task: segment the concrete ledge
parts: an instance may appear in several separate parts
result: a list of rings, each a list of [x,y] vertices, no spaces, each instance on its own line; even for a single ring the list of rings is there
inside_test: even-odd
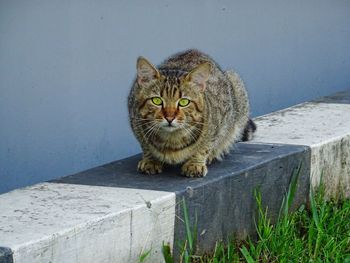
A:
[[[160,258],[162,241],[173,244],[174,228],[175,194],[155,191],[66,184],[44,183],[0,195],[1,210],[0,215],[0,245],[11,249],[12,257],[8,250],[0,249],[6,253],[1,255],[0,262],[11,262],[13,256],[13,262],[136,262],[140,253],[145,252],[152,248],[149,262],[162,262]]]
[[[176,203],[175,240],[181,240],[185,237],[181,203],[181,199],[185,196],[191,220],[193,222],[196,213],[199,219],[198,228],[202,234],[199,238],[199,248],[203,251],[210,250],[218,239],[226,238],[228,234],[232,233],[241,238],[255,232],[253,217],[255,209],[255,203],[253,192],[259,186],[264,198],[264,203],[269,205],[271,215],[276,215],[279,210],[283,195],[287,189],[293,170],[301,163],[302,168],[299,182],[297,204],[305,202],[309,188],[310,158],[310,152],[308,148],[303,146],[288,146],[276,144],[252,144],[238,143],[231,155],[220,162],[212,164],[209,169],[210,174],[206,178],[193,179],[180,176],[180,167],[170,167],[161,175],[146,176],[135,172],[135,168],[141,156],[137,156],[119,161],[78,174],[66,177],[55,182],[65,183],[107,186],[110,187],[137,188],[160,191],[170,191],[176,193]]]
[[[326,186],[326,194],[330,197],[336,197],[339,195],[350,196],[350,91],[346,91],[295,106],[263,116],[259,117],[255,119],[259,127],[259,131],[251,143],[278,143],[292,145],[304,145],[310,147],[311,151],[311,181],[313,188],[319,185],[321,178]]]
[[[307,200],[310,182],[316,187],[321,172],[325,170],[326,181],[330,194],[341,188],[347,194],[349,187],[350,91],[293,107],[257,118],[258,132],[254,140],[248,143],[238,143],[230,155],[222,161],[210,165],[208,177],[197,179],[186,178],[179,175],[179,167],[169,167],[164,174],[151,176],[142,175],[135,172],[137,162],[141,156],[136,156],[115,162],[54,181],[16,190],[0,196],[0,262],[137,262],[140,254],[152,249],[147,262],[163,262],[160,250],[163,241],[173,246],[174,240],[183,240],[185,236],[182,209],[179,202],[185,197],[192,222],[198,215],[198,249],[203,252],[211,249],[217,239],[224,239],[233,234],[240,239],[255,232],[254,219],[255,212],[254,189],[259,188],[262,193],[264,205],[268,206],[272,219],[276,216],[293,171],[298,165],[302,164],[295,203],[295,207]]]

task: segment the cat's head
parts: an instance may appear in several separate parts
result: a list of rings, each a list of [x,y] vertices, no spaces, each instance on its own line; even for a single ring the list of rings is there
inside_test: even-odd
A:
[[[204,111],[204,94],[206,87],[206,83],[209,77],[212,66],[208,63],[201,64],[189,72],[185,72],[178,70],[166,70],[158,69],[143,57],[137,59],[137,80],[136,78],[138,107],[140,121],[151,122],[151,125],[166,132],[173,132],[180,129],[189,129],[194,126],[198,126],[202,124]]]

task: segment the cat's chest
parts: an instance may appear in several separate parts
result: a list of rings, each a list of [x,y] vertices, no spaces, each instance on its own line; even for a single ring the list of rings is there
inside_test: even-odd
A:
[[[170,148],[166,148],[160,149],[157,147],[151,146],[152,150],[151,151],[153,156],[157,159],[169,164],[177,164],[182,163],[187,160],[193,155],[193,151],[194,151],[193,145],[191,145],[186,147],[178,149]]]
[[[193,138],[187,134],[183,132],[179,132],[179,133],[174,132],[174,133],[164,135],[162,134],[158,134],[160,135],[154,137],[152,141],[152,143],[160,152],[173,151],[177,151],[185,148],[191,144],[193,140]]]

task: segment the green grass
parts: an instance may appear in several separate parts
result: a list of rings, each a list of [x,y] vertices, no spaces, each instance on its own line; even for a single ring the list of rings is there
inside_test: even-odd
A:
[[[267,209],[263,209],[261,198],[261,194],[257,191],[255,193],[259,216],[256,223],[258,238],[253,240],[249,239],[242,241],[217,242],[212,254],[202,256],[196,255],[195,247],[197,232],[190,229],[190,223],[188,219],[188,213],[185,202],[183,203],[187,237],[180,248],[182,252],[180,257],[176,262],[203,262],[207,263],[230,262],[350,262],[350,200],[334,200],[324,201],[324,191],[322,186],[316,193],[310,192],[310,207],[307,208],[303,205],[291,213],[290,208],[295,194],[298,172],[293,174],[291,185],[283,201],[277,223],[273,225],[270,221],[267,215]],[[166,263],[175,262],[168,245],[163,245],[163,253]]]

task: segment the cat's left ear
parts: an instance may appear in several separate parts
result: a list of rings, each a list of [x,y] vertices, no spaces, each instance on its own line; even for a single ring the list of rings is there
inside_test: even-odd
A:
[[[143,57],[139,57],[137,61],[137,83],[142,86],[142,85],[146,85],[152,81],[153,80],[158,79],[160,78],[160,74],[159,72],[154,65],[151,64],[147,59]]]
[[[185,77],[185,81],[194,83],[194,84],[198,86],[202,92],[205,91],[206,87],[206,82],[209,78],[211,69],[211,64],[208,62],[204,62],[206,63],[201,64],[195,68]]]

